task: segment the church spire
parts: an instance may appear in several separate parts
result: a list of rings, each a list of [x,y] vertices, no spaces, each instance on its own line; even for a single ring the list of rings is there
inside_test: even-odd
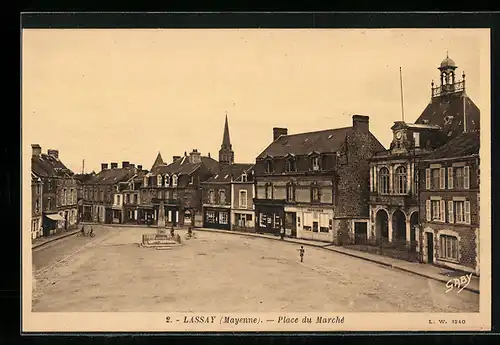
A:
[[[224,130],[223,139],[222,143],[221,148],[227,148],[231,149],[232,146],[230,140],[229,130],[227,113],[226,111],[225,123]]]
[[[230,140],[228,121],[227,112],[226,113],[224,129],[223,138],[221,148],[219,151],[219,163],[224,166],[233,164],[234,162],[234,154]]]

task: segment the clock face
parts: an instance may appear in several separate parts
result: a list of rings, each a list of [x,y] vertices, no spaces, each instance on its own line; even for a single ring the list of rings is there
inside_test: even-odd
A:
[[[399,139],[401,139],[402,135],[401,132],[397,132],[396,134],[396,138]]]

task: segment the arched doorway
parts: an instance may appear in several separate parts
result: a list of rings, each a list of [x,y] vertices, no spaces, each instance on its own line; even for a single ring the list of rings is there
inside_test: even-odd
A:
[[[416,211],[412,213],[410,217],[410,226],[411,232],[410,236],[410,240],[413,244],[416,240],[416,231],[418,231],[417,226],[418,228],[419,218],[418,211]]]
[[[376,213],[376,236],[377,240],[383,240],[387,241],[388,237],[388,215],[386,211],[382,209]]]
[[[397,242],[401,243],[406,242],[406,219],[405,215],[402,211],[398,209],[398,210],[394,211],[392,218],[393,238],[393,242]]]

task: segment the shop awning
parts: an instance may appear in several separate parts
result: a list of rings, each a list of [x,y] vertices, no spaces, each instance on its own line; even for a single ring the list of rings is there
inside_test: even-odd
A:
[[[50,219],[56,221],[65,221],[65,220],[61,215],[57,214],[47,214],[46,216]]]

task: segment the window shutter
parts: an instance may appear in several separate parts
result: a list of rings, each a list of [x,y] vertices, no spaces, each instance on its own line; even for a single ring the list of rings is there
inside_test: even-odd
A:
[[[445,209],[446,205],[444,200],[440,200],[440,219],[443,223],[445,220]]]
[[[428,168],[426,169],[425,170],[425,176],[426,174],[425,179],[426,189],[429,190],[430,188],[430,169]]]
[[[453,182],[454,184],[453,177],[453,167],[448,167],[448,189],[453,189]]]
[[[445,189],[445,168],[440,168],[439,182],[440,188],[441,189]]]
[[[470,171],[469,166],[465,166],[464,169],[464,189],[469,189],[470,187]]]
[[[470,209],[470,201],[465,201],[464,205],[465,211],[464,209],[465,217],[465,221],[467,224],[471,224]]]
[[[431,202],[430,200],[426,200],[425,204],[426,206],[426,220],[429,221],[431,220]]]
[[[453,201],[448,201],[448,217],[449,223],[454,223],[454,214],[453,205]]]

